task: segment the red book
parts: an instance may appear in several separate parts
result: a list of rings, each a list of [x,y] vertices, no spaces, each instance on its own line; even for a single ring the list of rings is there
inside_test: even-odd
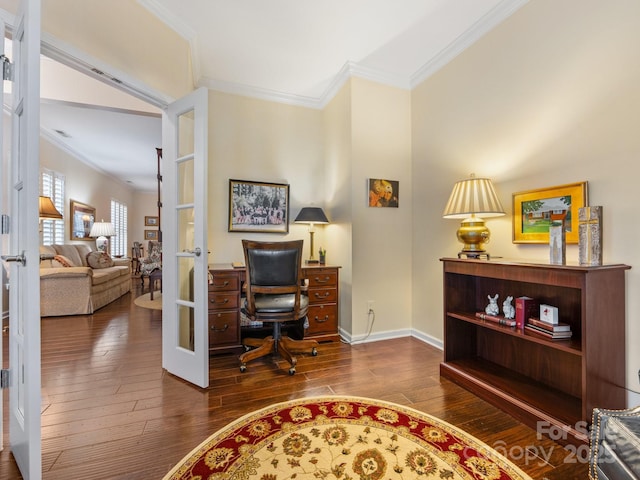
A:
[[[517,325],[514,319],[508,319],[502,316],[496,316],[488,314],[481,312],[477,312],[476,315],[477,318],[495,323],[502,325],[508,326],[512,327]]]
[[[515,315],[516,327],[521,330],[523,330],[528,319],[537,315],[539,310],[539,301],[527,296],[520,296],[515,299]]]

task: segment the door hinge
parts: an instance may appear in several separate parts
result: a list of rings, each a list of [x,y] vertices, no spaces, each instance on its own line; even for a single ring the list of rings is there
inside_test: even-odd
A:
[[[10,370],[8,369],[3,369],[1,370],[0,371],[0,390],[9,388],[10,384]]]
[[[7,57],[3,54],[4,55],[0,55],[0,61],[2,61],[3,80],[6,80],[13,81],[14,77],[13,73],[14,73],[13,65],[10,61],[8,57]]]
[[[3,214],[2,213],[1,220],[1,234],[9,234],[10,232],[10,219],[9,215]]]

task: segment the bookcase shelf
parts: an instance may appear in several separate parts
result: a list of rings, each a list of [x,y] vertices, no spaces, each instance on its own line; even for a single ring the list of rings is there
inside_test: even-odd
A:
[[[441,375],[465,387],[534,428],[541,422],[567,433],[564,442],[580,444],[589,441],[583,427],[589,422],[593,407],[617,409],[625,408],[625,271],[631,267],[624,265],[610,265],[599,267],[565,266],[486,260],[443,258],[444,304],[444,359],[440,367]],[[508,296],[529,296],[543,303],[558,307],[561,322],[569,324],[573,333],[569,340],[549,340],[518,329],[477,318],[474,313],[484,311],[489,295],[499,294],[500,301]]]
[[[529,334],[516,328],[497,324],[488,320],[483,320],[476,318],[474,313],[460,313],[448,312],[446,316],[479,325],[489,329],[493,329],[507,335],[512,335],[516,337],[526,337],[527,341],[539,343],[547,347],[565,351],[571,354],[581,356],[582,354],[580,339],[573,335],[571,339],[561,340],[549,340],[544,338]]]

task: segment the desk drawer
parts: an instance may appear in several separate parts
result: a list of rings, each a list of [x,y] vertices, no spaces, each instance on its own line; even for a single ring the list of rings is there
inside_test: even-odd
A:
[[[329,287],[327,288],[310,288],[308,292],[309,300],[310,305],[325,303],[336,303],[337,299],[337,289]]]
[[[309,281],[309,288],[331,286],[335,287],[337,284],[337,273],[335,269],[315,269],[311,271],[309,270],[305,272],[307,277]]]
[[[232,293],[218,293],[210,291],[208,295],[209,307],[210,310],[216,310],[237,309],[239,305],[238,304],[238,295],[236,292]]]
[[[209,292],[228,291],[238,291],[240,283],[238,275],[230,275],[218,274],[214,273],[213,276],[212,283],[209,284]]]
[[[239,322],[239,315],[238,311],[231,311],[229,312],[209,313],[208,321],[209,325],[209,344],[210,348],[222,345],[239,343],[239,332],[238,328]]]
[[[311,337],[311,336],[323,333],[336,333],[338,328],[337,321],[337,304],[329,304],[325,305],[310,306],[308,312],[309,327],[306,333],[306,336]]]

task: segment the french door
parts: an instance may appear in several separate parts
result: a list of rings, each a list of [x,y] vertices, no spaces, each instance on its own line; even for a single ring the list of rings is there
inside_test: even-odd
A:
[[[205,389],[209,384],[209,359],[207,291],[208,253],[207,236],[208,90],[201,88],[170,104],[163,114],[162,196],[163,292],[163,366],[167,371]]]
[[[13,32],[13,78],[11,162],[9,178],[3,185],[7,185],[10,213],[8,221],[3,222],[3,235],[9,235],[9,247],[7,255],[1,256],[9,267],[9,439],[11,450],[24,479],[37,480],[42,476],[40,417],[41,402],[40,361],[40,303],[32,301],[40,295],[39,264],[38,199],[39,194],[40,26],[40,0],[23,0],[19,8]]]

